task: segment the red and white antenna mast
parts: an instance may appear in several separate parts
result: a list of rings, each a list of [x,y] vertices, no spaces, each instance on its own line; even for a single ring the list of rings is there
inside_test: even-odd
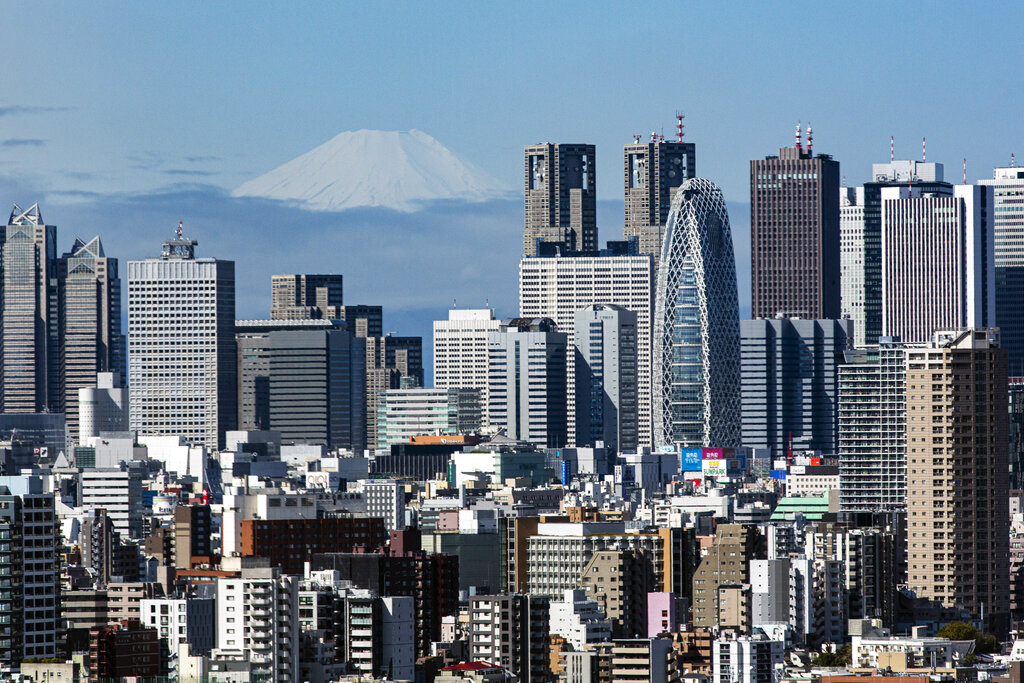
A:
[[[890,135],[890,163],[893,163],[894,159],[894,137]]]
[[[1011,168],[1015,167],[1015,157],[1014,153],[1011,152],[1010,159],[1010,164]]]
[[[801,130],[801,125],[799,119],[796,125],[795,140],[795,146],[798,150],[802,149]]]
[[[677,111],[676,116],[677,122],[676,126],[677,132],[677,142],[683,142],[684,132],[684,127],[683,120],[686,116],[682,113]]]
[[[183,221],[179,220],[179,225],[177,231],[177,236],[178,240],[181,240],[183,236]]]
[[[966,185],[967,183],[967,162],[966,158],[963,158],[963,184]]]
[[[812,127],[809,121],[807,129],[807,150],[808,154],[812,154],[813,136]]]
[[[922,137],[922,162],[926,162],[926,141],[925,137]]]

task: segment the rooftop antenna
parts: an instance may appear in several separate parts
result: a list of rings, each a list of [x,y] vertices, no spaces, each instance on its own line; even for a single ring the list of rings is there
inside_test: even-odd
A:
[[[893,163],[894,159],[894,137],[890,135],[890,163]]]
[[[799,119],[796,125],[795,140],[795,146],[798,150],[802,149],[801,132],[801,127]]]
[[[965,157],[963,160],[963,184],[967,186],[967,161]]]
[[[453,298],[453,309],[456,309],[457,307],[457,299]]]
[[[677,122],[676,129],[677,127],[677,142],[683,142],[684,132],[684,127],[683,120],[685,117],[685,115],[677,110],[676,116]]]
[[[176,232],[177,238],[179,240],[181,240],[183,236],[183,221],[179,219],[179,225]]]
[[[485,298],[485,309],[489,309],[489,298]]]
[[[656,142],[657,140],[657,135],[656,131],[651,131],[650,136],[650,141],[652,142]]]
[[[922,163],[926,162],[926,141],[925,137],[922,137]]]
[[[807,150],[808,154],[812,154],[813,136],[812,127],[809,121],[807,129]]]
[[[846,177],[844,174],[842,177],[842,187],[845,188],[846,188],[847,184],[846,183]]]
[[[634,144],[639,144],[640,141],[642,137],[642,135],[638,134],[634,134],[633,136],[634,140]]]
[[[1015,167],[1015,157],[1014,153],[1011,152],[1010,159],[1010,164],[1011,168]]]

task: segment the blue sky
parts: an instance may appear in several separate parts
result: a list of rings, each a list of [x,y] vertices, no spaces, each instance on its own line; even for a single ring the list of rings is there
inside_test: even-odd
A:
[[[929,136],[929,159],[942,161],[959,178],[961,158],[968,157],[969,177],[988,177],[993,164],[1004,164],[1020,139],[1023,92],[1014,76],[1022,55],[1020,6],[1013,3],[923,7],[914,3],[326,3],[21,3],[5,5],[6,47],[0,82],[0,172],[15,173],[51,190],[138,191],[186,181],[233,187],[321,143],[343,130],[419,128],[511,185],[519,185],[521,145],[543,140],[592,142],[598,145],[598,190],[604,199],[621,198],[620,147],[633,134],[671,128],[677,108],[687,113],[687,138],[698,143],[698,172],[720,184],[733,202],[745,199],[747,161],[791,142],[796,119],[814,123],[817,149],[837,156],[851,185],[866,177],[871,162],[886,158],[889,134],[896,137],[897,156],[918,158],[921,136]]]
[[[343,272],[347,303],[382,303],[388,329],[429,337],[431,323],[457,297],[462,307],[490,301],[500,315],[516,314],[521,205],[511,200],[463,209],[450,205],[412,215],[373,210],[321,215],[229,197],[228,191],[348,129],[422,130],[515,189],[521,186],[522,145],[542,141],[596,143],[601,240],[621,236],[621,147],[635,133],[672,132],[676,110],[686,112],[687,139],[697,143],[697,172],[722,186],[729,204],[737,250],[741,316],[749,310],[748,161],[791,144],[796,120],[814,123],[816,151],[834,154],[851,186],[867,179],[871,163],[887,159],[890,134],[895,136],[897,158],[919,158],[922,135],[928,138],[928,160],[945,162],[949,179],[959,179],[962,158],[967,157],[969,179],[987,177],[1022,145],[1023,92],[1017,72],[1022,61],[1024,12],[1018,4],[815,3],[425,2],[391,3],[78,3],[18,2],[4,5],[5,42],[0,73],[0,204],[43,202],[43,218],[58,225],[62,252],[76,235],[101,234],[108,254],[124,259],[152,255],[181,218],[200,243],[200,253],[238,261],[239,318],[266,315],[270,272]]]

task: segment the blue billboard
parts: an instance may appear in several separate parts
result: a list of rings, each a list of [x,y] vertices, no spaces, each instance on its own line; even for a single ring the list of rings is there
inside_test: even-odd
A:
[[[701,448],[683,448],[680,453],[681,463],[681,471],[697,471],[701,470],[703,456]]]

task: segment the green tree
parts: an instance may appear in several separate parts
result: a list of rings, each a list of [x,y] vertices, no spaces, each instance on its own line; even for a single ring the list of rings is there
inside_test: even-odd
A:
[[[951,640],[974,640],[978,638],[978,631],[973,625],[957,621],[948,623],[939,629],[936,635],[941,638],[947,638]]]
[[[972,625],[961,622],[950,622],[938,630],[937,636],[954,640],[975,640],[975,652],[979,654],[996,653],[1002,650],[999,641],[993,634],[980,632]]]
[[[852,660],[852,645],[848,643],[841,647],[835,652],[825,652],[821,653],[811,660],[811,665],[815,667],[828,668],[848,666]]]

